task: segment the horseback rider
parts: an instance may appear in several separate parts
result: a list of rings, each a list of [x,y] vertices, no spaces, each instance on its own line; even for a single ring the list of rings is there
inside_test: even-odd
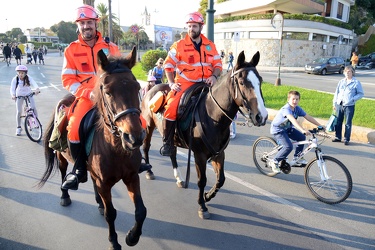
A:
[[[77,17],[75,21],[77,25],[78,39],[70,44],[66,49],[64,53],[64,62],[62,72],[62,83],[64,87],[76,97],[76,101],[71,105],[68,115],[69,122],[67,127],[68,133],[68,143],[71,154],[75,162],[72,172],[67,175],[62,185],[62,189],[78,189],[78,184],[87,181],[87,172],[86,163],[87,159],[79,137],[79,131],[80,123],[83,117],[93,106],[90,96],[95,84],[96,73],[98,68],[97,61],[97,55],[98,51],[103,50],[106,55],[121,55],[118,47],[113,43],[105,41],[101,34],[97,29],[99,20],[98,14],[92,6],[88,5],[83,5],[77,9]]]
[[[222,64],[220,54],[217,52],[215,44],[201,33],[204,23],[203,16],[198,12],[194,12],[187,15],[187,34],[184,39],[179,40],[172,45],[164,63],[164,67],[171,91],[167,94],[163,123],[163,145],[160,152],[163,156],[170,156],[175,149],[173,140],[174,136],[178,105],[183,92],[193,85],[200,82],[204,82],[210,85],[215,84],[222,70]]]

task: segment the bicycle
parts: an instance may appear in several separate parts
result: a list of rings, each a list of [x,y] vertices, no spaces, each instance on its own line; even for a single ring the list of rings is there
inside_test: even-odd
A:
[[[42,136],[42,126],[39,120],[35,114],[34,110],[30,105],[30,100],[29,98],[36,94],[33,92],[26,96],[18,96],[17,98],[26,100],[25,101],[24,112],[21,116],[21,118],[25,118],[24,124],[24,128],[27,135],[31,141],[38,142],[41,140]]]
[[[321,126],[308,131],[311,133],[311,138],[298,142],[293,142],[293,146],[304,144],[308,145],[295,160],[290,161],[286,160],[281,161],[279,168],[283,173],[288,174],[291,172],[291,167],[305,167],[304,180],[306,185],[313,196],[320,201],[329,204],[336,204],[345,201],[350,195],[352,188],[352,179],[350,173],[344,164],[337,159],[331,156],[327,156],[323,154],[322,149],[318,146],[323,143],[326,138],[331,138],[331,136],[325,133],[322,133],[323,129]],[[279,150],[284,146],[278,145],[274,139],[270,137],[260,137],[253,143],[253,160],[258,170],[263,174],[272,177],[278,173],[273,172],[270,163]],[[306,164],[296,164],[296,162],[313,149],[315,150],[315,158],[310,161]],[[324,139],[319,142],[317,136],[322,136]]]

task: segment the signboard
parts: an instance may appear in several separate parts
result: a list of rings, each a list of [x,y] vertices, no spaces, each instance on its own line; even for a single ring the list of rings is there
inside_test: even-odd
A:
[[[240,40],[240,32],[234,32],[233,37],[232,38],[234,42],[239,42]]]
[[[155,37],[155,42],[158,44],[162,44],[171,43],[173,42],[172,33],[172,28],[170,27],[163,26],[159,26],[155,25],[154,27]]]

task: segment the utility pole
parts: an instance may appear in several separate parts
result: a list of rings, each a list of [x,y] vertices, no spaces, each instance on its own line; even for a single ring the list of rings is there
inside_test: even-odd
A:
[[[214,14],[215,10],[213,8],[214,4],[214,0],[208,0],[208,8],[206,12],[206,16],[207,34],[207,38],[213,42],[214,42]]]
[[[109,12],[108,19],[108,35],[110,39],[110,41],[114,42],[113,41],[112,22],[112,15],[111,0],[108,0],[108,8]]]

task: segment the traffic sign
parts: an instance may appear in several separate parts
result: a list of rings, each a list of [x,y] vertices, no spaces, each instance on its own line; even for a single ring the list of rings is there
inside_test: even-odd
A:
[[[130,27],[130,28],[133,34],[134,32],[134,34],[138,33],[139,29],[138,26],[134,25]]]

